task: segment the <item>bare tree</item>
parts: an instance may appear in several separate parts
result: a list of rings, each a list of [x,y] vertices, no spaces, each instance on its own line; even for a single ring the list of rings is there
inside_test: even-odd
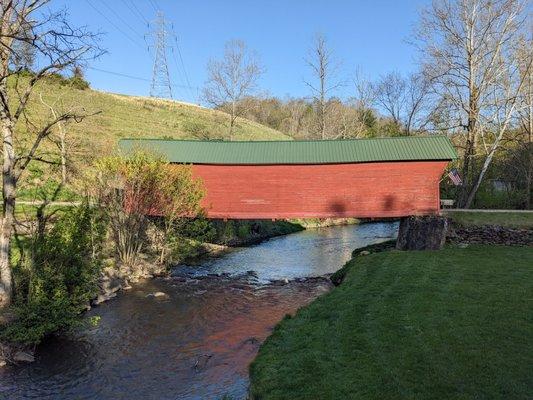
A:
[[[405,100],[406,88],[406,81],[399,73],[393,72],[386,75],[382,76],[374,86],[375,100],[376,105],[385,111],[391,118],[394,123],[400,127],[402,124],[402,108]]]
[[[207,68],[208,78],[203,93],[204,99],[211,105],[227,111],[230,116],[229,139],[232,140],[234,128],[237,117],[241,116],[245,111],[239,103],[245,98],[254,94],[257,90],[257,86],[260,76],[264,73],[264,69],[261,65],[255,53],[249,50],[244,42],[239,40],[233,40],[226,43],[225,48],[224,56],[222,60],[211,60],[208,64]]]
[[[312,112],[311,106],[303,99],[291,98],[286,103],[286,107],[288,110],[288,117],[285,122],[284,130],[292,136],[306,136],[308,132],[309,128],[307,121],[309,116]]]
[[[328,101],[327,108],[328,106],[327,123],[331,133],[327,135],[329,139],[347,139],[363,137],[367,134],[368,130],[367,121],[368,123],[368,109],[363,108],[359,102],[355,100],[351,100],[347,102],[343,102],[338,99],[334,98]]]
[[[79,122],[89,114],[82,110],[64,112],[43,122],[31,119],[31,115],[26,112],[37,83],[51,74],[60,72],[74,65],[85,62],[101,54],[97,44],[98,35],[92,34],[84,28],[72,27],[68,22],[66,10],[54,11],[47,8],[51,0],[0,0],[0,123],[3,140],[3,160],[2,181],[3,205],[0,235],[0,305],[4,306],[10,303],[12,296],[12,276],[10,254],[13,232],[14,215],[18,184],[30,162],[51,163],[40,152],[42,145],[57,124],[72,120]],[[34,49],[38,63],[33,74],[29,77],[20,76],[21,67],[10,69],[10,61],[19,57],[20,46],[14,44],[21,41]],[[25,132],[22,136],[16,132]]]
[[[326,139],[330,133],[328,123],[328,115],[329,111],[328,102],[332,94],[343,84],[336,79],[336,74],[338,69],[338,65],[333,58],[332,51],[328,47],[326,39],[322,34],[316,34],[313,44],[305,61],[310,68],[314,79],[313,83],[305,80],[305,84],[311,89],[313,102],[316,108],[316,119],[317,123],[316,130],[317,135],[322,139]]]
[[[413,127],[423,125],[423,121],[420,120],[421,114],[425,107],[426,100],[428,99],[429,91],[428,81],[421,74],[413,73],[407,79],[395,71],[386,75],[382,76],[374,86],[374,101],[375,105],[386,112],[386,113],[405,135],[410,135]]]
[[[363,109],[370,109],[373,105],[375,101],[375,90],[374,86],[368,77],[364,76],[360,69],[357,68],[354,75],[353,79],[353,83],[355,91],[355,99],[357,106]]]
[[[464,138],[464,147],[462,160],[463,185],[458,196],[458,206],[468,208],[472,202],[486,170],[495,152],[499,147],[503,136],[516,109],[517,92],[522,86],[521,79],[517,79],[516,70],[510,67],[512,48],[522,29],[524,20],[524,5],[522,0],[436,0],[429,7],[422,11],[420,24],[416,34],[417,43],[423,52],[423,69],[435,92],[439,97],[438,103],[447,107],[447,114],[451,119],[447,124],[448,130],[453,133],[460,133]],[[490,131],[495,139],[491,146],[481,146],[483,159],[481,172],[476,173],[477,150],[482,139]],[[465,132],[458,132],[462,127]]]
[[[370,127],[375,121],[373,107],[376,101],[375,97],[376,95],[374,86],[370,80],[362,74],[360,70],[356,69],[353,80],[355,92],[355,96],[347,102],[354,109],[355,115],[355,121],[353,121],[353,130],[352,137],[361,137],[367,135]]]
[[[12,46],[17,50],[13,52],[11,61],[14,69],[20,68],[26,71],[31,71],[35,63],[36,51],[30,40],[19,40],[15,39]],[[24,28],[22,35],[26,37],[26,39],[31,39],[31,33],[28,28]]]

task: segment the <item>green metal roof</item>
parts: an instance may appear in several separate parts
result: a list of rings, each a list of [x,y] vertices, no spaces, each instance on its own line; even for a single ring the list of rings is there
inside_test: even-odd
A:
[[[137,148],[152,151],[163,156],[171,162],[178,163],[207,164],[241,164],[245,165],[300,164],[360,163],[367,162],[390,161],[439,160],[451,160],[457,157],[455,150],[450,140],[445,136],[421,136],[417,137],[404,137],[339,140],[287,141],[204,141],[182,140],[138,139],[121,139],[118,146],[123,152],[127,153]]]

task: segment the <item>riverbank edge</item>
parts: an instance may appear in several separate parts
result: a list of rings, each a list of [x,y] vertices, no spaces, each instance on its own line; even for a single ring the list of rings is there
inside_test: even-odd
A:
[[[184,257],[177,262],[169,266],[158,266],[153,257],[143,254],[139,263],[141,265],[140,272],[134,279],[130,276],[120,278],[116,276],[116,269],[110,267],[106,270],[100,286],[101,290],[100,297],[93,300],[91,305],[96,305],[114,298],[119,291],[131,289],[130,283],[135,283],[143,279],[149,279],[157,277],[164,277],[169,275],[173,265],[181,263],[196,263],[208,258],[219,257],[238,248],[255,246],[271,239],[307,230],[338,226],[355,225],[377,221],[352,218],[320,219],[297,219],[273,221],[277,228],[267,232],[246,235],[245,237],[234,237],[225,244],[204,242],[197,242],[192,244],[193,249]],[[125,282],[116,281],[120,279]]]
[[[251,233],[244,237],[234,237],[226,244],[191,241],[190,253],[178,262],[201,262],[204,258],[219,257],[237,248],[254,246],[274,238],[299,232],[309,229],[318,229],[332,226],[353,225],[368,222],[352,218],[343,218],[341,219],[312,219],[286,220],[272,221],[278,228],[268,232],[256,234]],[[108,259],[102,269],[98,284],[98,293],[87,305],[84,312],[88,311],[93,307],[98,306],[115,298],[122,292],[132,289],[131,285],[143,280],[169,276],[173,265],[162,265],[155,262],[157,255],[140,254],[138,266],[135,271],[120,271],[115,267],[113,259]],[[8,364],[17,365],[23,363],[32,363],[35,359],[35,351],[38,346],[15,343],[0,342],[0,368]],[[14,316],[10,313],[0,315],[0,324],[9,324]],[[280,281],[272,284],[281,284],[285,283]]]
[[[450,227],[446,237],[446,246],[449,248],[463,249],[471,245],[476,245],[483,244],[491,246],[506,247],[533,247],[533,227],[522,228],[502,226],[494,224],[480,225],[474,225],[470,226],[455,222],[451,217],[450,220]],[[350,270],[354,268],[354,266],[359,258],[368,256],[372,254],[391,252],[397,253],[402,251],[396,249],[396,239],[386,241],[370,245],[352,250],[352,258],[347,262],[338,270],[329,276],[334,287],[330,292],[335,291],[337,287],[341,286]],[[248,397],[251,400],[260,399],[254,395],[253,386],[253,372],[255,360],[250,364],[250,383]],[[264,342],[261,347],[279,330],[284,321],[282,320],[274,327],[273,332]],[[301,308],[294,317],[297,318],[301,310],[310,307],[316,300]]]
[[[331,275],[330,279],[335,287],[329,292],[329,296],[343,285],[345,277],[356,269],[361,261],[357,261],[374,254],[381,253],[397,254],[405,251],[395,250],[395,241],[391,240],[386,242],[379,243],[356,249],[352,252],[352,259],[345,264],[342,268]],[[522,248],[532,248],[533,242],[526,246],[520,243],[512,245],[481,245],[475,242],[469,243],[466,240],[459,244],[449,239],[444,251],[460,251],[469,247],[473,250],[481,246],[493,247],[497,249]],[[282,320],[274,327],[273,332],[265,341],[261,346],[262,347],[270,341],[268,340],[282,341],[290,335],[289,331],[285,329],[287,322],[286,320]],[[263,397],[256,396],[257,382],[253,380],[257,373],[256,359],[250,364],[250,384],[248,396],[249,400],[256,400]],[[303,322],[310,320],[308,323],[316,325],[318,329],[317,321],[305,314],[304,310],[313,307],[314,302],[325,302],[320,298],[299,309],[293,319],[301,317]],[[267,352],[261,355],[263,359],[267,363],[276,358],[277,356]],[[320,316],[327,320],[329,318],[322,309]],[[437,253],[444,250],[439,251],[411,252],[412,253]],[[292,354],[289,347],[283,347],[286,354]],[[319,357],[316,353],[315,349],[308,349],[309,353],[315,354],[315,357]],[[336,310],[331,309],[332,316],[336,314]],[[387,254],[382,257],[389,257]],[[506,262],[503,258],[501,262]],[[270,376],[270,380],[275,379]],[[530,233],[533,229],[529,229]]]

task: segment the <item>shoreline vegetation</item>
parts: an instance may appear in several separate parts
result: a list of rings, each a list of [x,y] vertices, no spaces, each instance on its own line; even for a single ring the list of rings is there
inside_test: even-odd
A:
[[[317,219],[305,222],[304,220],[293,221],[279,220],[274,221],[266,220],[216,220],[200,222],[203,233],[191,232],[189,237],[183,237],[176,249],[176,257],[171,264],[162,264],[157,262],[158,253],[141,253],[135,268],[131,270],[125,275],[116,268],[114,260],[110,258],[104,260],[97,284],[96,292],[84,304],[82,312],[114,298],[122,291],[130,289],[132,284],[144,279],[148,279],[169,274],[172,266],[181,262],[198,261],[205,257],[213,257],[220,256],[233,248],[256,245],[266,240],[279,236],[298,232],[303,230],[338,225],[344,225],[358,223],[356,219],[328,220],[322,220]],[[34,352],[37,344],[2,340],[0,344],[0,367],[9,363],[34,362]],[[11,326],[16,316],[12,311],[0,313],[0,333]],[[62,329],[58,331],[51,334],[61,333]],[[201,241],[208,237],[209,241]],[[15,259],[20,256],[15,254]],[[93,321],[84,321],[90,323]]]
[[[250,367],[250,398],[258,400],[319,398],[323,399],[444,398],[527,398],[533,388],[530,371],[533,324],[529,316],[533,305],[528,294],[533,288],[533,265],[532,217],[480,213],[456,214],[452,216],[452,235],[443,251],[396,251],[394,240],[354,250],[352,259],[330,277],[337,287],[279,323],[260,349],[257,357]],[[484,229],[488,231],[519,233],[524,237],[516,237],[516,245],[476,244],[478,231]]]

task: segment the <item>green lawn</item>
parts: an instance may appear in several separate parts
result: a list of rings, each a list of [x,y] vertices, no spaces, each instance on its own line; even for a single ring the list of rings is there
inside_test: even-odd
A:
[[[449,211],[443,210],[445,215],[450,217],[457,223],[468,226],[496,225],[514,228],[533,228],[533,213],[519,212],[477,212]]]
[[[434,252],[387,252],[357,257],[350,262],[345,280],[340,286],[299,311],[295,317],[283,319],[261,348],[258,357],[251,366],[251,393],[255,399],[529,399],[533,391],[533,248],[481,246],[450,248]]]

